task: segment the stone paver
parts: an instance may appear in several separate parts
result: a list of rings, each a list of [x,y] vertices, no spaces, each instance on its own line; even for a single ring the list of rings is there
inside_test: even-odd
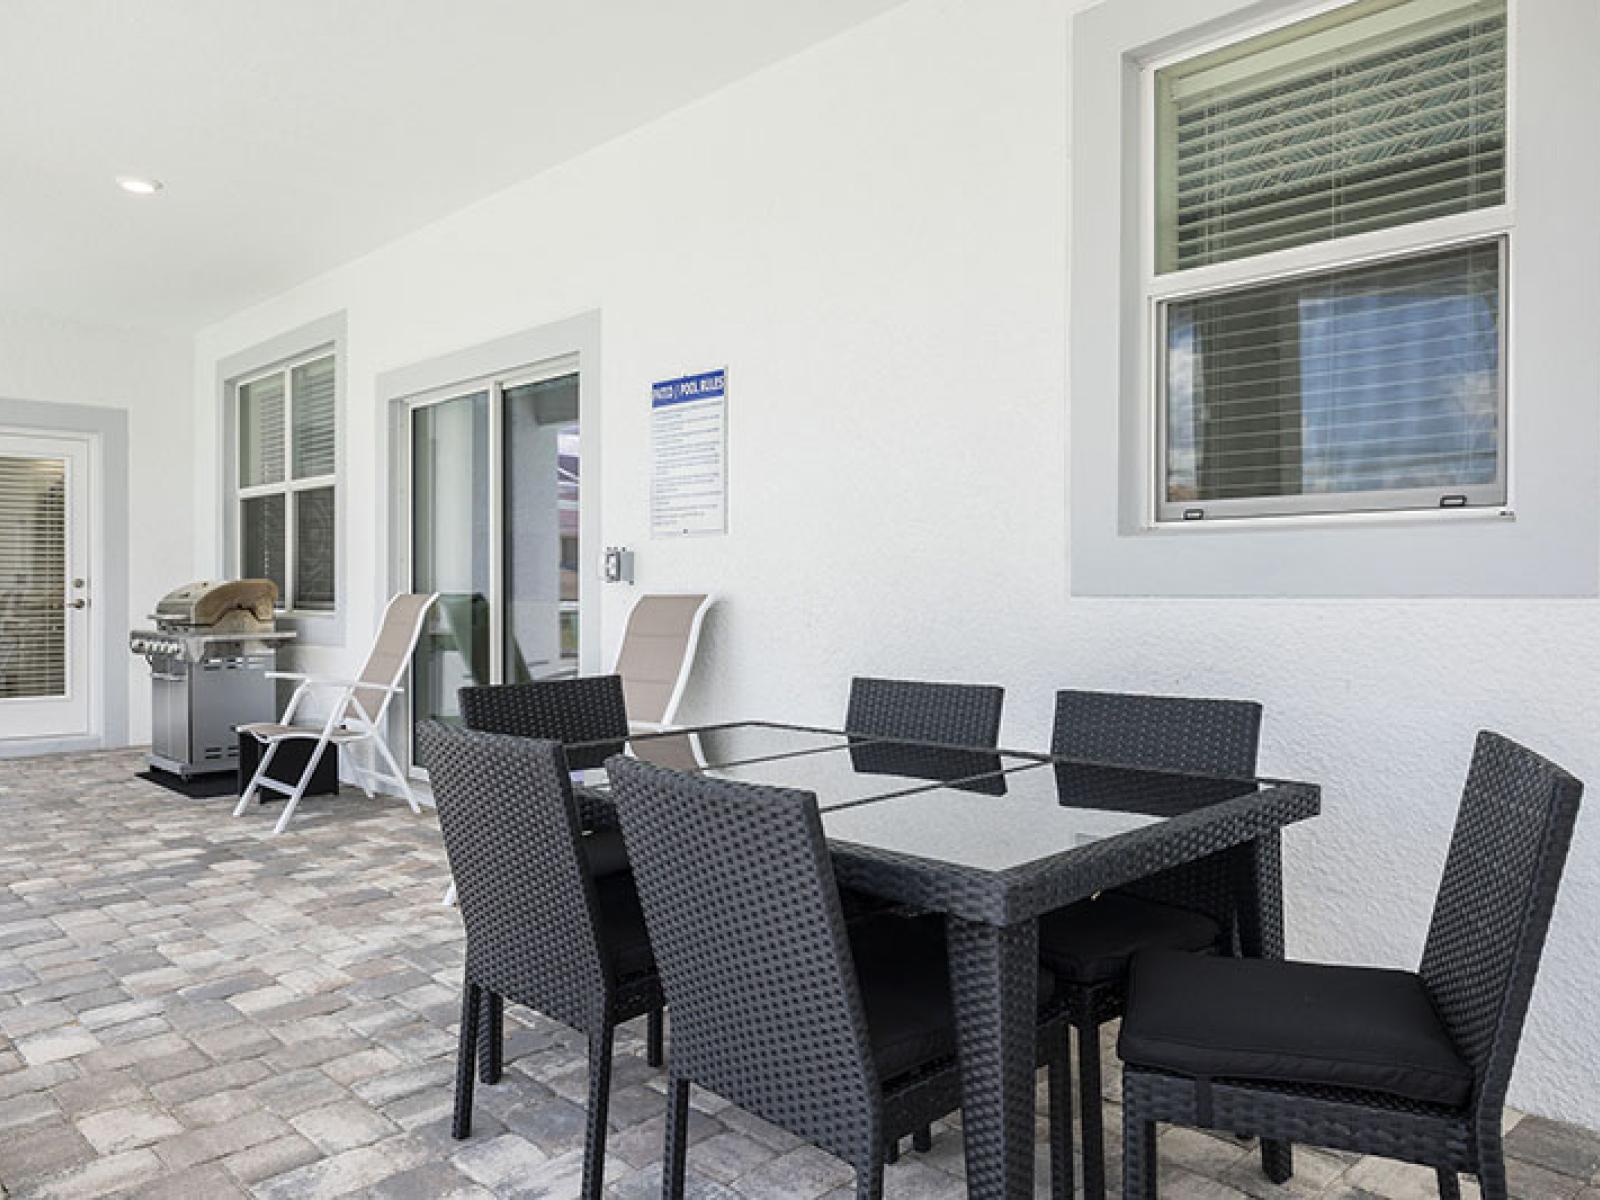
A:
[[[194,802],[134,778],[136,753],[0,761],[0,799],[9,823],[0,851],[0,1197],[303,1200],[354,1195],[375,1200],[577,1197],[588,1074],[581,1036],[520,1008],[508,1010],[508,1070],[500,1086],[478,1088],[472,1139],[449,1137],[463,942],[458,912],[438,905],[446,870],[435,823],[395,803],[356,796],[308,799],[291,833],[272,839],[266,812],[233,821],[228,798]],[[1161,1133],[1162,1195],[1173,1200],[1400,1200],[1433,1196],[1433,1173],[1401,1164],[1298,1148],[1296,1180],[1281,1189],[1262,1178],[1254,1145],[1189,1129]],[[710,1094],[694,1094],[687,1194],[693,1200],[846,1200],[855,1194],[848,1167]],[[659,1196],[665,1080],[644,1061],[643,1029],[637,1022],[618,1035],[605,1188],[610,1200]],[[1507,1120],[1512,1194],[1532,1200],[1600,1200],[1600,1134],[1514,1113]],[[931,1152],[907,1155],[885,1175],[888,1200],[955,1200],[966,1193],[959,1118],[937,1123]],[[1108,1150],[1120,1146],[1116,1071],[1107,1070]],[[1121,1170],[1108,1162],[1113,1196]]]

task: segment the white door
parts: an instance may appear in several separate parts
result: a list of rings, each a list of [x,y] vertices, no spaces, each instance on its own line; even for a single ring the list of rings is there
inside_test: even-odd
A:
[[[94,712],[91,702],[89,548],[90,443],[85,439],[0,432],[0,739],[86,736],[91,732]]]

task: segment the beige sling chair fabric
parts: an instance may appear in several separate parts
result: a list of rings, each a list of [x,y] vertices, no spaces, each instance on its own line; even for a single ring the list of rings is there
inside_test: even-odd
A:
[[[621,676],[630,725],[645,729],[660,729],[672,725],[691,669],[703,619],[715,599],[707,594],[657,594],[641,596],[631,611],[614,672]]]

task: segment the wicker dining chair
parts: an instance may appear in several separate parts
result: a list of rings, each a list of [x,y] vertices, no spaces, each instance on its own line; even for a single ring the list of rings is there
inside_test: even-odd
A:
[[[961,1091],[943,920],[885,915],[849,927],[843,916],[815,797],[808,793],[697,777],[618,756],[608,764],[621,820],[635,863],[641,899],[672,1013],[663,1195],[670,1200],[684,1195],[689,1088],[697,1084],[847,1161],[856,1171],[858,1198],[882,1197],[884,1155],[898,1138],[959,1108]],[[1070,1194],[1070,1104],[1065,1027],[1058,1021],[1042,1029],[1038,1047],[1049,1069],[1052,1175],[1056,1197]],[[1041,970],[1041,1003],[1048,1000],[1051,978]]]
[[[505,999],[525,1005],[584,1032],[589,1040],[589,1091],[582,1196],[587,1200],[601,1197],[614,1027],[643,1014],[659,1018],[663,995],[632,876],[626,872],[597,877],[588,866],[564,752],[558,742],[466,731],[427,721],[417,733],[426,753],[447,855],[456,880],[467,941],[453,1132],[458,1139],[470,1136],[480,1009],[499,1027]],[[501,1070],[498,1027],[486,1062],[486,1082],[496,1082]]]
[[[964,748],[991,749],[997,747],[1005,693],[1001,686],[962,684],[860,676],[852,678],[844,727],[848,733],[887,740],[898,740]],[[892,907],[870,894],[844,888],[842,898],[847,919],[854,921],[878,914]],[[914,1148],[924,1152],[931,1148],[931,1129],[920,1128],[912,1132]],[[884,765],[853,758],[861,768],[882,771]],[[898,1159],[899,1145],[891,1142],[888,1153],[890,1163]],[[999,770],[999,764],[976,766],[973,773]]]
[[[1555,765],[1497,733],[1479,733],[1418,972],[1151,953],[1135,959],[1120,1047],[1124,1068],[1124,1195],[1150,1200],[1156,1196],[1156,1122],[1214,1128],[1398,1159],[1435,1168],[1441,1197],[1460,1197],[1459,1173],[1477,1174],[1484,1200],[1504,1200],[1508,1192],[1502,1137],[1503,1105],[1582,795],[1583,784]]]
[[[494,685],[465,686],[457,694],[465,727],[479,731],[562,742],[569,772],[599,768],[609,756],[620,750],[630,731],[623,679],[617,674]],[[586,860],[596,877],[627,871],[628,859],[613,807],[603,794],[574,781],[572,789],[584,835],[582,843]],[[482,1033],[485,1082],[497,1082],[499,1071],[491,1066],[499,1060],[504,1025],[495,1001],[487,1000]],[[650,1064],[662,1065],[663,1016],[658,1012],[650,1014],[648,1039]],[[455,903],[455,886],[453,881],[445,895],[445,904]]]
[[[1046,915],[1040,922],[1040,958],[1058,979],[1058,999],[1077,1034],[1084,1192],[1087,1200],[1102,1200],[1105,1194],[1100,1026],[1123,1015],[1129,961],[1137,951],[1153,948],[1206,952],[1231,946],[1235,927],[1229,864],[1225,857],[1214,856]],[[1255,773],[1262,708],[1256,702],[1066,690],[1057,694],[1052,750],[1056,755],[1106,765],[1248,778]]]
[[[461,687],[458,694],[463,721],[468,729],[557,741],[567,747],[569,768],[578,771],[596,768],[621,749],[631,730],[620,675],[601,675],[508,684]],[[586,828],[615,824],[611,808],[580,788],[576,792]]]
[[[992,749],[997,745],[1005,690],[999,686],[941,683],[867,677],[852,678],[845,721],[846,732],[868,736],[962,747]]]

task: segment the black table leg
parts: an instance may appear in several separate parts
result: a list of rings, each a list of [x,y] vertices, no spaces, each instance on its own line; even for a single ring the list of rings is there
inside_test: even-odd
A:
[[[1282,885],[1282,831],[1274,830],[1237,851],[1239,870],[1238,902],[1240,948],[1244,956],[1280,960],[1286,957]],[[1292,1145],[1288,1142],[1264,1141],[1261,1148],[1263,1171],[1274,1183],[1284,1183],[1293,1176]]]
[[[947,919],[950,967],[963,1092],[963,1122],[969,1195],[984,1200],[1029,1200],[1033,1196],[1035,1043],[1037,1015],[1037,923],[1032,921],[1008,927],[976,923],[952,916]]]

